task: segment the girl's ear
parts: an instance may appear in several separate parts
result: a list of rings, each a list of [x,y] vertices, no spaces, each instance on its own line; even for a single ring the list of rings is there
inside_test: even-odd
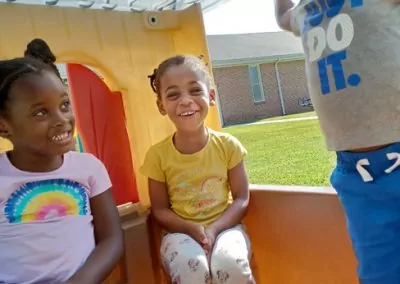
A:
[[[167,114],[162,103],[160,99],[157,99],[157,106],[159,111],[162,116],[163,114],[163,116]]]
[[[214,89],[211,89],[209,94],[210,106],[214,106],[216,103],[216,94]]]

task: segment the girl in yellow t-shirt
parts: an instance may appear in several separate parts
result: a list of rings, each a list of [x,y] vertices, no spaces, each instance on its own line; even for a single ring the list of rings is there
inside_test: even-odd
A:
[[[163,237],[161,247],[161,254],[165,268],[169,273],[173,283],[191,284],[220,283],[245,284],[254,282],[249,264],[250,244],[241,223],[249,203],[249,191],[246,173],[243,161],[246,151],[239,141],[231,135],[214,131],[205,126],[204,121],[208,113],[209,107],[215,104],[215,93],[212,87],[212,81],[206,65],[196,56],[175,56],[163,61],[151,77],[151,85],[157,96],[157,105],[161,114],[169,117],[176,127],[176,132],[150,148],[141,169],[142,174],[148,177],[150,196],[154,217],[167,232]]]

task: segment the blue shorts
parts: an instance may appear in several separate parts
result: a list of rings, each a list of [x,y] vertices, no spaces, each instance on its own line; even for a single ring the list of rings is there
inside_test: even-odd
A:
[[[362,284],[400,284],[400,142],[372,152],[361,153],[337,152],[337,166],[331,175],[331,183],[337,192],[346,214],[348,230],[359,265],[358,272]]]

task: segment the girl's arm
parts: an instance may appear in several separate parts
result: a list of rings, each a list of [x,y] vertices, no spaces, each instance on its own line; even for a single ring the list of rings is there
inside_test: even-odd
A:
[[[294,7],[294,3],[290,0],[275,0],[275,14],[278,25],[283,29],[289,31],[291,31],[291,16],[292,8]]]
[[[95,248],[88,258],[84,265],[71,277],[67,283],[74,284],[82,283],[83,284],[98,284],[105,280],[118,263],[123,252],[123,238],[119,215],[111,193],[111,189],[110,189],[90,199],[90,204],[93,217],[94,229],[96,244]]]
[[[223,215],[212,224],[209,227],[213,232],[217,236],[220,232],[230,228],[235,225],[239,224],[245,216],[248,207],[249,201],[249,187],[246,173],[244,163],[242,160],[240,163],[228,171],[228,179],[233,199],[233,202],[223,214]]]
[[[206,237],[204,231],[204,227],[200,225],[190,221],[184,219],[175,214],[170,208],[168,193],[166,184],[163,182],[156,181],[150,178],[149,177],[148,181],[150,201],[151,201],[152,211],[154,217],[160,224],[164,228],[171,232],[183,233],[191,236],[197,241],[203,245],[206,241]]]

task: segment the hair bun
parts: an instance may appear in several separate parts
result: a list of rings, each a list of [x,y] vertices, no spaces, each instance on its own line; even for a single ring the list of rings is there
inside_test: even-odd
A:
[[[35,39],[28,43],[28,44],[24,54],[25,57],[31,57],[44,63],[51,67],[57,76],[62,80],[60,73],[56,65],[55,64],[56,60],[56,56],[52,53],[51,49],[45,41],[41,39]]]
[[[56,57],[55,56],[50,49],[48,45],[44,40],[40,39],[35,39],[28,43],[27,48],[24,54],[25,56],[29,56],[42,61],[43,62],[47,64],[52,64],[56,61]]]

